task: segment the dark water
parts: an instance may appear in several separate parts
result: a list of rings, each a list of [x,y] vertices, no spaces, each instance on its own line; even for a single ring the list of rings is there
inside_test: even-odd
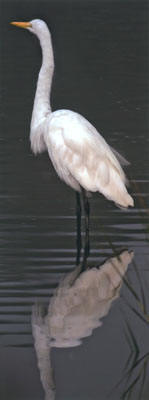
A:
[[[0,180],[0,216],[1,220],[0,239],[1,243],[0,260],[0,395],[1,400],[52,400],[121,400],[147,400],[149,396],[149,269],[149,170],[148,166],[149,145],[147,109],[148,39],[148,4],[143,1],[62,1],[0,2],[1,14],[1,104],[0,161],[1,165]],[[90,228],[91,252],[88,262],[90,267],[96,267],[117,252],[124,255],[123,250],[126,249],[126,257],[123,261],[121,274],[117,270],[117,280],[111,293],[109,284],[112,272],[111,259],[108,264],[108,284],[105,278],[99,275],[99,300],[93,305],[96,291],[90,277],[88,282],[91,292],[86,292],[86,301],[80,297],[80,308],[69,309],[72,300],[81,296],[78,288],[74,294],[74,286],[66,284],[75,268],[76,246],[75,199],[74,192],[59,180],[46,154],[35,158],[31,152],[28,138],[31,113],[37,76],[40,64],[40,53],[38,44],[35,38],[24,31],[9,26],[10,20],[30,20],[34,18],[43,18],[51,28],[55,57],[56,68],[53,86],[52,99],[53,109],[68,108],[81,113],[97,127],[109,143],[130,160],[131,164],[128,170],[128,175],[131,179],[130,190],[135,201],[135,208],[125,212],[120,210],[101,196],[95,194],[91,200],[91,224]],[[67,347],[54,347],[49,335],[49,326],[53,326],[55,313],[54,306],[49,306],[47,319],[41,316],[41,308],[34,310],[33,324],[31,325],[32,305],[39,303],[47,306],[51,301],[52,295],[65,276],[61,297],[58,289],[55,303],[59,299],[63,326],[60,331],[62,336],[67,336]],[[73,347],[71,327],[75,332],[75,340],[81,340],[81,345]],[[84,324],[93,319],[87,332]],[[100,298],[105,289],[103,299]],[[64,309],[66,314],[63,319]]]

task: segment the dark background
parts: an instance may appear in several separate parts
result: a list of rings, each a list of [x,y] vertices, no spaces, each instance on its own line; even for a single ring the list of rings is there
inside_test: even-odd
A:
[[[135,199],[135,208],[124,212],[120,210],[101,196],[95,194],[91,200],[91,255],[89,261],[90,266],[98,265],[113,252],[112,247],[117,250],[126,248],[135,250],[135,262],[140,273],[138,281],[132,264],[128,271],[128,276],[137,291],[141,294],[140,281],[143,286],[142,291],[148,302],[148,214],[149,172],[148,165],[149,153],[148,118],[147,114],[148,82],[148,2],[126,0],[108,1],[56,1],[0,1],[0,45],[1,61],[0,65],[1,85],[0,100],[1,104],[0,159],[0,217],[1,221],[0,238],[0,339],[1,348],[0,369],[0,395],[3,400],[31,400],[44,398],[37,369],[30,324],[31,306],[37,300],[47,302],[64,273],[73,270],[75,262],[75,199],[74,192],[59,180],[46,154],[36,157],[31,153],[29,139],[30,122],[37,77],[41,62],[40,48],[36,38],[29,33],[8,25],[10,21],[27,21],[37,18],[44,19],[51,30],[55,60],[55,72],[52,91],[52,110],[67,108],[81,113],[102,133],[106,140],[131,162],[127,175],[131,178],[130,191]],[[120,307],[125,303],[121,300],[116,302],[101,328],[96,329],[92,337],[84,340],[83,345],[75,349],[53,349],[52,357],[56,378],[56,399],[71,400],[105,400],[108,393],[124,375],[123,370],[129,352],[124,333],[124,319]],[[127,310],[128,318],[137,337],[136,341],[142,355],[148,352],[148,326],[134,313]],[[111,394],[111,400],[119,400],[124,392],[122,384],[119,389]],[[143,400],[147,399],[149,383],[146,378],[141,396]],[[127,298],[127,288],[123,286],[123,296]],[[131,399],[137,400],[136,393],[132,392]]]

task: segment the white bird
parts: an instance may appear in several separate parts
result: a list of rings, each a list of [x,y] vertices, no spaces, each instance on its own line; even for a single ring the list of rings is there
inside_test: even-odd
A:
[[[11,24],[27,29],[36,35],[39,39],[42,51],[42,65],[39,74],[31,122],[30,138],[32,151],[36,154],[47,150],[57,173],[61,179],[78,192],[83,188],[87,191],[92,192],[100,192],[108,199],[123,207],[134,206],[133,198],[128,194],[126,187],[126,178],[120,163],[123,163],[124,159],[108,145],[104,139],[100,134],[84,117],[77,113],[69,110],[59,110],[52,112],[50,102],[51,87],[54,69],[54,61],[51,35],[45,22],[39,19],[35,19],[30,22],[12,22]]]
[[[128,164],[122,156],[109,146],[97,130],[84,117],[77,113],[69,110],[59,110],[52,112],[50,102],[51,87],[54,69],[54,58],[50,31],[44,21],[36,19],[29,22],[12,22],[11,24],[22,28],[26,28],[37,36],[40,42],[42,53],[42,65],[39,73],[32,115],[30,133],[30,138],[32,151],[36,154],[47,150],[50,158],[57,173],[61,179],[76,191],[77,203],[77,254],[76,263],[79,264],[81,249],[81,208],[80,193],[82,190],[85,215],[85,239],[84,266],[89,253],[89,203],[87,197],[87,192],[100,192],[108,199],[113,201],[118,205],[126,208],[134,205],[133,199],[128,193],[126,187],[126,177],[120,164]]]

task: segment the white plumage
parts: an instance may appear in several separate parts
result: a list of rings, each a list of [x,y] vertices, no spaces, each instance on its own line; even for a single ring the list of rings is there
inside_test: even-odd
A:
[[[110,147],[96,129],[83,117],[79,114],[69,110],[59,110],[52,113],[50,103],[50,96],[54,65],[53,51],[50,32],[45,22],[41,20],[34,20],[28,23],[21,23],[15,22],[12,24],[28,29],[36,35],[40,41],[42,52],[42,65],[39,74],[32,116],[30,137],[32,150],[36,154],[46,150],[48,151],[49,155],[59,177],[75,190],[81,191],[81,187],[88,191],[101,193],[107,198],[124,207],[133,206],[134,204],[132,197],[128,193],[126,187],[126,178],[120,163],[123,159],[119,154],[112,149]]]

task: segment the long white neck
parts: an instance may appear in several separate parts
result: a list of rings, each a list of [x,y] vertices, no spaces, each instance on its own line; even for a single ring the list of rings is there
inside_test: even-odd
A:
[[[50,99],[52,80],[54,68],[54,61],[52,45],[51,37],[50,33],[48,29],[46,29],[46,31],[40,33],[40,35],[37,35],[40,41],[40,43],[42,51],[42,65],[39,74],[37,83],[37,87],[35,96],[33,109],[31,123],[31,135],[46,116],[47,114],[51,112]]]

